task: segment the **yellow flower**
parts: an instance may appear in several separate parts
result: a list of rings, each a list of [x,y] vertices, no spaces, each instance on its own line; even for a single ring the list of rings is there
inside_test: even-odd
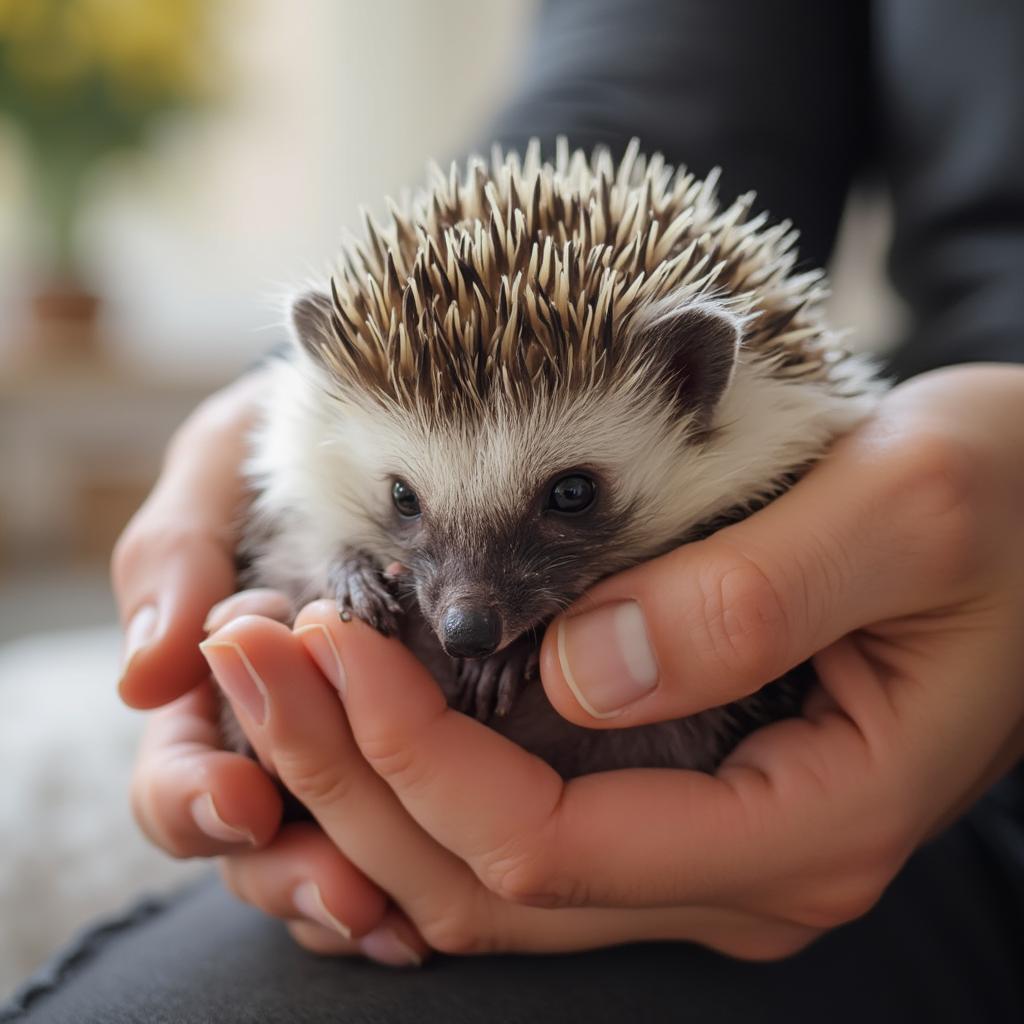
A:
[[[15,78],[27,85],[44,87],[50,90],[73,87],[88,75],[94,63],[88,23],[78,5],[57,0],[35,0],[29,4],[15,0],[0,0],[5,6],[0,12],[0,29],[8,40],[10,65]]]
[[[137,92],[159,94],[168,92],[188,96],[200,91],[204,77],[202,40],[208,37],[209,6],[198,0],[78,0],[87,12],[99,60],[110,77],[111,86],[128,97]]]
[[[200,0],[0,0],[0,43],[6,42],[13,77],[28,87],[41,87],[50,92],[73,89],[94,73],[102,77],[117,101],[135,106],[162,99],[193,99],[207,90],[212,62],[208,49],[211,5]]]

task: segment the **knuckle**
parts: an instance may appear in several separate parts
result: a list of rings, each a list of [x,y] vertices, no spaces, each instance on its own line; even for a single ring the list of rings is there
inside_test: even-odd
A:
[[[483,863],[479,876],[487,889],[505,902],[548,909],[585,905],[588,901],[588,894],[582,881],[565,880],[552,870],[543,844],[532,840],[526,843],[518,839],[514,845],[490,856]]]
[[[701,616],[698,625],[703,636],[706,654],[728,674],[739,677],[746,683],[764,681],[759,678],[763,667],[777,650],[785,631],[786,619],[780,596],[766,573],[749,557],[732,548],[726,565],[711,566],[699,576],[702,598]]]
[[[910,443],[904,457],[910,464],[909,474],[915,490],[922,489],[929,501],[939,507],[958,503],[973,490],[976,473],[976,455],[973,451],[973,446],[961,439],[948,434],[923,433]]]
[[[860,918],[875,906],[916,846],[913,829],[909,829],[898,804],[879,800],[874,802],[875,816],[833,861],[832,870],[810,885],[790,903],[791,911],[784,915],[794,923],[823,930],[834,928]]]
[[[918,535],[927,545],[937,571],[945,575],[954,574],[977,547],[980,531],[978,511],[982,471],[979,455],[971,444],[963,439],[933,432],[916,437],[899,452],[891,456],[890,477],[895,492],[888,500],[914,524]]]
[[[444,918],[424,927],[423,934],[424,939],[432,948],[441,953],[456,956],[470,955],[484,952],[480,938],[466,923],[452,918]]]
[[[497,947],[490,929],[482,926],[477,909],[461,904],[446,907],[443,912],[418,925],[421,934],[428,945],[440,953],[457,956],[483,954],[495,951]]]
[[[391,732],[371,735],[360,735],[358,738],[360,753],[377,774],[399,789],[406,792],[417,791],[427,784],[430,777],[430,769],[428,760],[421,757],[415,744],[396,734]]]
[[[488,889],[498,897],[508,902],[526,905],[551,907],[559,905],[558,894],[553,890],[550,879],[534,860],[520,857],[510,862],[506,859],[501,859],[490,862],[485,870],[483,880]]]
[[[351,774],[339,763],[326,762],[319,758],[313,758],[304,753],[291,753],[278,750],[275,754],[275,765],[282,780],[297,798],[314,809],[339,805],[347,801],[353,790],[354,780]]]
[[[817,888],[802,901],[794,905],[790,918],[794,923],[816,929],[829,930],[854,921],[870,911],[881,897],[890,878],[873,869],[829,880],[829,884]]]
[[[851,871],[876,875],[882,887],[896,875],[915,848],[916,824],[918,816],[908,800],[901,796],[887,798],[884,794],[874,800],[876,818],[872,828],[865,831],[851,856],[856,856],[856,863],[851,866]],[[894,764],[885,777],[892,782],[899,783],[906,780],[906,792],[913,786],[912,773]]]

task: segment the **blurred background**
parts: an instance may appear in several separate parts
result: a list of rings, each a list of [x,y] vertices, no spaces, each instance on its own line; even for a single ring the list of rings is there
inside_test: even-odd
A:
[[[281,339],[283,298],[292,287],[329,264],[344,226],[356,227],[359,203],[382,209],[384,196],[419,180],[427,157],[446,159],[478,137],[515,76],[517,57],[534,5],[526,0],[301,0],[0,0],[0,759],[8,777],[0,795],[0,995],[92,915],[122,907],[139,888],[161,888],[198,866],[171,864],[147,848],[130,821],[126,793],[138,718],[115,702],[120,637],[105,572],[111,544],[154,480],[166,436],[202,396],[229,380]],[[898,311],[880,276],[888,224],[884,205],[860,197],[851,205],[836,267],[835,320],[854,327],[857,347],[874,347],[894,336]]]

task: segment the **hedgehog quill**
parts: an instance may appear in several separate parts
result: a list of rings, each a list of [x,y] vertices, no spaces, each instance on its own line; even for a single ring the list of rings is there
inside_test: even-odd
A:
[[[285,590],[298,604],[325,595],[337,600],[342,617],[357,616],[385,634],[398,634],[435,674],[449,701],[545,759],[566,777],[628,765],[713,769],[742,737],[760,724],[797,713],[809,670],[796,671],[743,701],[681,720],[619,730],[585,730],[568,723],[550,707],[536,673],[543,626],[600,579],[740,520],[784,491],[842,434],[871,413],[883,388],[869,364],[846,353],[824,321],[822,272],[794,273],[796,231],[753,214],[753,193],[723,207],[716,198],[716,174],[704,180],[640,152],[635,140],[618,164],[602,149],[588,157],[560,140],[554,161],[543,161],[538,147],[432,172],[430,185],[391,210],[385,228],[366,218],[365,237],[348,242],[327,285],[298,296],[293,305],[294,353],[278,364],[248,470],[256,497],[244,547],[248,583]]]

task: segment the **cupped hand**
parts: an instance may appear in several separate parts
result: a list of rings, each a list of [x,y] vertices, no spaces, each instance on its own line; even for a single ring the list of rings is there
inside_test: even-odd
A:
[[[436,684],[401,646],[318,605],[302,613],[298,636],[262,620],[239,619],[208,650],[219,682],[257,693],[263,721],[248,722],[281,777],[312,811],[335,846],[398,904],[431,947],[451,951],[569,949],[636,939],[687,938],[739,956],[774,956],[797,950],[817,934],[866,912],[915,848],[954,818],[1021,755],[1024,717],[1024,544],[1019,511],[1024,505],[1024,371],[1003,366],[942,371],[894,390],[871,423],[839,443],[830,457],[786,496],[740,525],[605,582],[547,632],[542,668],[546,691],[563,715],[597,729],[678,716],[737,698],[812,655],[820,682],[800,718],[766,727],[744,741],[715,774],[630,769],[564,782],[545,765],[483,726],[447,708]],[[639,613],[619,614],[623,602],[635,602]],[[611,636],[621,645],[594,653]]]
[[[286,922],[293,935],[308,948],[321,953],[360,954],[390,965],[420,964],[428,950],[404,915],[311,823],[292,823],[280,828],[283,801],[268,769],[273,758],[258,729],[251,730],[260,761],[223,748],[220,724],[223,700],[208,677],[193,690],[150,714],[133,775],[132,802],[137,822],[153,843],[174,857],[222,857],[229,886],[243,900]],[[244,591],[215,606],[207,621],[213,631],[243,615],[256,622],[270,622],[289,608],[284,596],[270,591]],[[244,707],[238,716],[246,722]]]
[[[151,713],[133,778],[132,799],[136,820],[153,843],[174,857],[222,857],[229,886],[238,897],[285,922],[296,939],[316,953],[361,954],[393,966],[420,963],[428,951],[414,929],[377,886],[368,880],[312,823],[292,823],[280,828],[281,798],[269,775],[251,758],[222,749],[219,725],[221,697],[208,680],[180,699]]]
[[[209,674],[198,650],[209,610],[236,589],[235,550],[246,494],[241,468],[246,454],[246,436],[256,418],[266,376],[258,370],[207,399],[177,431],[168,448],[161,476],[152,493],[125,529],[116,546],[112,562],[112,580],[125,634],[125,656],[119,691],[123,701],[135,708],[159,707],[196,687]]]
[[[524,841],[546,826],[563,784],[549,767],[479,723],[447,707],[442,694],[421,664],[397,640],[384,638],[362,623],[341,623],[331,601],[312,604],[301,613],[295,632],[264,618],[241,617],[218,631],[202,646],[217,681],[273,770],[311,811],[323,832],[309,837],[336,851],[390,897],[401,913],[392,920],[412,930],[399,933],[408,946],[459,954],[505,951],[566,951],[646,939],[689,939],[745,957],[775,956],[806,943],[812,930],[717,906],[569,907],[550,909],[526,905],[497,882],[513,849],[494,854],[492,871],[482,866],[496,821],[503,830],[522,830]],[[274,894],[281,890],[281,874],[294,875],[297,862],[269,864],[263,851],[224,858],[228,886],[258,906],[280,915]],[[442,828],[436,833],[405,801],[413,791],[435,802]],[[349,920],[343,892],[332,907],[340,921]],[[265,869],[242,885],[248,868],[259,862]],[[373,739],[374,723],[387,721],[386,734]],[[440,833],[458,834],[450,848]]]

